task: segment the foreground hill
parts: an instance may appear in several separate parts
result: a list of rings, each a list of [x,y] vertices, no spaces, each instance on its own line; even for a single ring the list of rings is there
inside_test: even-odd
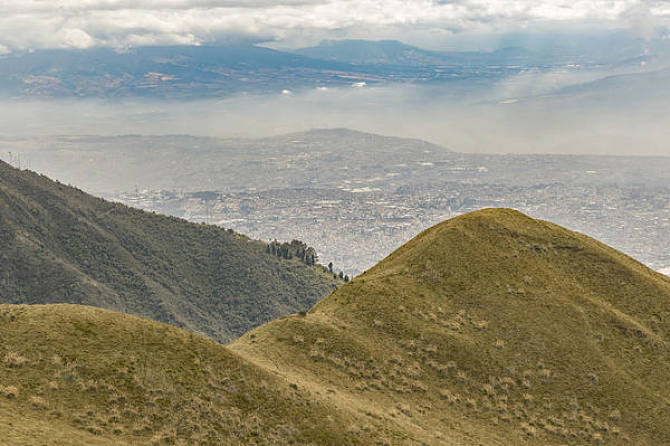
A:
[[[231,345],[231,349],[254,363],[325,396],[328,403],[357,412],[361,420],[379,420],[403,430],[410,443],[488,445],[529,444],[666,444],[670,434],[670,280],[595,240],[511,210],[483,210],[452,219],[423,232],[371,270],[342,287],[311,309],[305,317],[288,317],[258,328]]]
[[[350,415],[330,405],[307,397],[290,383],[243,360],[215,342],[178,328],[136,317],[94,308],[71,305],[26,306],[0,305],[0,441],[5,446],[38,445],[209,444],[213,445],[294,444],[347,444],[347,428],[355,421]],[[356,437],[364,444],[375,444],[370,434]]]
[[[371,270],[338,289],[305,314],[285,317],[258,328],[226,347],[177,328],[131,316],[80,306],[0,306],[0,435],[7,444],[283,444],[567,445],[606,444],[662,445],[670,438],[670,338],[670,280],[591,238],[510,210],[483,210],[449,220],[422,233]]]
[[[266,254],[266,244],[216,227],[192,224],[180,219],[152,214],[99,199],[31,172],[20,171],[0,162],[0,299],[0,303],[70,303],[90,305],[138,315],[184,327],[225,343],[254,327],[283,315],[307,309],[336,286],[336,282],[317,267],[310,267],[296,260],[283,260]]]

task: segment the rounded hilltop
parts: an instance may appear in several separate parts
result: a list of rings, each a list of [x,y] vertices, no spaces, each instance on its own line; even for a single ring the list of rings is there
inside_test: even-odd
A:
[[[258,444],[347,444],[346,427],[353,422],[350,415],[293,389],[288,382],[251,364],[212,340],[173,326],[138,317],[85,306],[61,304],[57,305],[0,305],[0,443],[7,446],[32,444],[49,445],[159,445],[180,444],[235,445]],[[371,435],[364,435],[360,441],[371,442]]]
[[[431,444],[444,444],[445,439],[460,444],[622,444],[659,445],[670,435],[670,397],[665,384],[670,377],[670,280],[617,251],[583,235],[510,209],[486,209],[448,220],[424,231],[377,265],[325,298],[303,317],[288,317],[263,326],[231,344],[232,349],[250,360],[309,386],[338,388],[338,395],[329,399],[344,408],[355,400],[358,410],[372,412],[409,432],[412,438]]]

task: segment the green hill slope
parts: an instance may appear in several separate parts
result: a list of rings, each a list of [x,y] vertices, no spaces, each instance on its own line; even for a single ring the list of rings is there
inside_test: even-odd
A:
[[[329,404],[356,412],[361,420],[373,419],[406,434],[408,444],[510,445],[530,444],[557,445],[608,444],[667,445],[670,433],[670,280],[595,240],[511,210],[493,209],[471,213],[448,221],[423,232],[366,273],[334,292],[303,316],[288,317],[260,327],[231,344],[231,349],[251,361],[323,396]]]
[[[71,445],[206,444],[215,445],[338,444],[376,444],[372,434],[364,433],[350,441],[347,430],[356,420],[348,413],[311,397],[285,380],[250,364],[213,341],[172,326],[101,309],[72,305],[0,305],[0,443],[7,446],[30,445]]]
[[[0,161],[0,303],[72,303],[90,305],[143,316],[187,328],[207,335],[221,342],[227,342],[254,327],[283,315],[307,309],[336,286],[336,282],[318,267],[309,267],[296,260],[285,260],[266,255],[265,244],[217,227],[193,224],[183,220],[148,213],[99,199],[31,172],[17,170]]]

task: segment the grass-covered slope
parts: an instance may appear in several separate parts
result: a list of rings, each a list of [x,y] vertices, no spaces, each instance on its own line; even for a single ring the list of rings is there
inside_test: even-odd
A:
[[[361,421],[372,420],[407,436],[396,441],[409,444],[510,445],[532,444],[561,445],[605,444],[666,445],[670,436],[670,279],[590,238],[543,221],[534,220],[513,210],[491,209],[463,215],[426,230],[375,267],[327,297],[304,316],[287,317],[254,330],[231,345],[231,349],[247,359],[321,395],[330,404],[357,413]]]
[[[0,443],[5,446],[42,445],[177,445],[200,444],[216,445],[343,444],[376,444],[376,436],[370,431],[352,437],[348,431],[357,421],[350,413],[323,402],[295,384],[251,364],[214,341],[175,327],[137,317],[95,308],[75,305],[0,305]],[[381,427],[374,434],[384,433]]]
[[[31,172],[18,170],[0,161],[0,303],[71,303],[91,305],[143,316],[184,327],[207,335],[221,342],[227,342],[254,327],[283,315],[307,309],[336,286],[332,276],[295,260],[285,260],[266,255],[265,244],[217,227],[194,224],[175,218],[152,214],[99,199]]]

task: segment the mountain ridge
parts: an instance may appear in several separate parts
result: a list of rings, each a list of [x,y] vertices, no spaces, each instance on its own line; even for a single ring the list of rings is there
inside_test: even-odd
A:
[[[492,51],[444,51],[430,50],[406,44],[396,40],[380,40],[376,41],[357,39],[323,41],[317,46],[295,49],[292,53],[320,60],[353,64],[354,66],[379,65],[419,67],[426,66],[484,66],[494,64],[502,64],[525,63],[536,64],[541,57],[535,52],[525,48],[516,46],[505,47]]]

